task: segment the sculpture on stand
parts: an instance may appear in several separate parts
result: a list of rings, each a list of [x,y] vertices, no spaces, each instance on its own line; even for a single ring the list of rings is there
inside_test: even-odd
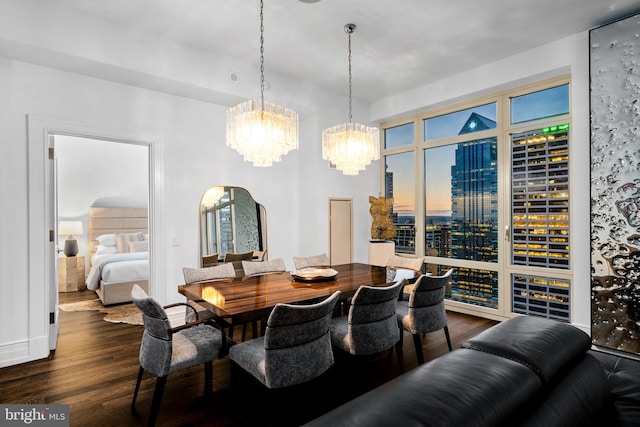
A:
[[[393,198],[377,197],[369,196],[370,209],[370,213],[372,217],[371,236],[373,240],[388,240],[394,238],[396,235],[396,228],[391,218],[391,213],[393,205]]]

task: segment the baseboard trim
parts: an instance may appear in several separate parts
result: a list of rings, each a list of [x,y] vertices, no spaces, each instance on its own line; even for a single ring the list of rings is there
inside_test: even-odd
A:
[[[48,357],[50,353],[49,348],[49,340],[48,336],[41,336],[32,339],[21,341],[17,341],[0,345],[0,368],[12,366]]]

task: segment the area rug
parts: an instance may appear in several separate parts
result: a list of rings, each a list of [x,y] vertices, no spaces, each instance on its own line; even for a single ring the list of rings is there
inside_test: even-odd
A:
[[[64,311],[70,312],[79,311],[99,311],[106,314],[103,320],[114,323],[123,323],[135,325],[143,325],[142,316],[140,310],[134,305],[132,303],[109,306],[105,307],[99,299],[83,301],[71,303],[61,304],[60,303],[59,308]]]

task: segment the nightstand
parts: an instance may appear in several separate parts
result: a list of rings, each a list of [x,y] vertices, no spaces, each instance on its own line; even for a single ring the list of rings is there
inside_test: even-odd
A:
[[[58,258],[58,268],[59,290],[61,292],[71,292],[86,289],[85,276],[85,256],[75,256],[73,257],[64,257]]]

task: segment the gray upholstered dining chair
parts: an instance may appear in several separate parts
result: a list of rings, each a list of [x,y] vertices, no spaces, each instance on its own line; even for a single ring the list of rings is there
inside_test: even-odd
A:
[[[214,266],[199,268],[183,267],[183,276],[186,285],[203,281],[229,278],[230,279],[235,277],[235,272],[232,264],[228,263]],[[187,310],[186,313],[185,321],[188,322],[194,321],[203,318],[210,318],[214,315],[195,301],[187,301],[188,304],[195,308],[195,313],[191,310]],[[232,335],[232,330],[229,331],[230,335]]]
[[[232,263],[230,262],[211,267],[199,268],[183,267],[183,273],[185,284],[190,284],[203,281],[222,279],[232,279],[236,277],[236,272]],[[195,309],[186,311],[185,322],[190,322],[201,319],[211,318],[215,317],[211,312],[202,306],[196,301],[188,301],[186,303]],[[243,341],[245,340],[248,321],[237,319],[231,322],[225,319],[217,318],[218,322],[229,330],[228,335],[233,338],[234,326],[243,325],[242,336]],[[254,333],[257,333],[257,322],[253,320],[253,327]]]
[[[183,274],[186,285],[187,284],[203,281],[226,278],[235,278],[235,271],[233,265],[230,263],[226,263],[208,267],[199,268],[183,267]]]
[[[406,257],[393,254],[388,258],[385,265],[386,269],[386,277],[388,282],[395,282],[401,279],[405,279],[407,284],[411,284],[421,275],[424,262],[423,257]],[[408,294],[403,291],[401,299],[408,299]]]
[[[202,267],[210,267],[215,266],[219,264],[219,256],[218,252],[213,254],[207,255],[203,255],[202,258]]]
[[[286,267],[284,262],[282,258],[276,258],[276,259],[264,261],[242,261],[242,267],[244,271],[244,276],[252,276],[270,273],[278,272],[282,272],[286,271]]]
[[[265,332],[263,336],[236,345],[230,348],[229,357],[235,364],[250,374],[269,389],[283,388],[305,383],[322,375],[333,365],[334,361],[329,332],[329,324],[333,310],[340,296],[340,291],[336,291],[331,296],[316,304],[304,305],[279,303],[274,308],[268,318]]]
[[[402,335],[405,330],[412,334],[419,365],[425,362],[422,349],[422,336],[427,333],[444,329],[449,351],[453,350],[447,324],[447,317],[444,302],[445,291],[451,280],[453,269],[449,269],[446,273],[440,276],[422,275],[416,281],[410,293],[408,301],[399,301],[396,309],[398,325],[402,333],[397,347],[402,347]]]
[[[142,313],[144,328],[139,355],[140,367],[131,406],[131,410],[135,413],[135,405],[144,371],[148,371],[157,377],[148,423],[150,426],[154,425],[158,414],[163,393],[168,375],[177,371],[203,364],[205,365],[205,393],[212,391],[212,384],[213,360],[224,357],[228,352],[228,348],[234,344],[227,337],[223,329],[212,318],[184,324],[176,327],[171,327],[165,309],[185,303],[171,304],[163,307],[147,295],[145,291],[137,285],[134,285],[131,294],[132,300]]]
[[[312,267],[326,267],[330,266],[330,261],[328,256],[325,253],[317,255],[308,257],[293,257],[293,259],[296,270]]]
[[[382,287],[366,286],[361,286],[351,299],[348,314],[335,317],[331,320],[330,325],[331,340],[333,347],[347,352],[353,355],[369,355],[393,348],[400,338],[396,317],[396,306],[398,302],[398,297],[404,285],[404,281],[399,281],[387,286]]]
[[[236,273],[236,277],[239,278],[243,277],[245,273],[244,272],[242,266],[242,261],[250,261],[254,259],[254,255],[253,250],[249,252],[241,253],[231,253],[229,252],[225,254],[224,259],[224,263],[232,263],[234,267]]]

